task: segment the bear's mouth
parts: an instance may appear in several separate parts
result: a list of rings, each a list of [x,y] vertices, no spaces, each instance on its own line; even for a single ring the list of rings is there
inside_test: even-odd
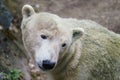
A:
[[[54,62],[50,62],[47,60],[45,61],[43,61],[42,65],[38,64],[39,68],[43,70],[43,71],[47,71],[51,70],[55,67],[55,63]]]
[[[44,68],[38,65],[40,69],[44,71],[49,71]]]
[[[48,67],[50,68],[46,68],[39,66],[40,69],[44,71],[49,71],[53,69],[54,68]]]

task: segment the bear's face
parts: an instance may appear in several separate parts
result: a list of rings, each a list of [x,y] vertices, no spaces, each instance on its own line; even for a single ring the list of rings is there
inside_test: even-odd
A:
[[[59,59],[63,57],[66,52],[68,52],[69,49],[72,43],[77,39],[83,34],[83,30],[81,28],[79,29],[67,29],[58,24],[50,15],[45,13],[40,13],[36,14],[31,6],[27,5],[25,5],[22,10],[23,17],[22,26],[21,25],[23,41],[24,44],[26,49],[34,59],[36,63],[41,69],[45,71],[53,69],[57,63]],[[49,15],[49,18],[48,16]]]

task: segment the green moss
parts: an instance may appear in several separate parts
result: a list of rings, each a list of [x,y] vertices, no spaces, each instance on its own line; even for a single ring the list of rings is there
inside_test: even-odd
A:
[[[4,77],[4,80],[21,80],[22,76],[22,72],[20,70],[16,69],[10,69],[8,73],[3,73]]]

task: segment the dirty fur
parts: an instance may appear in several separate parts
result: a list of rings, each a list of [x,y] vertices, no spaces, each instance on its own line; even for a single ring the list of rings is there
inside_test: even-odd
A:
[[[38,36],[41,34],[47,34],[50,41],[50,44],[48,40],[48,43],[51,45],[47,45],[45,50],[50,49],[52,48],[53,50],[56,54],[55,54],[51,56],[56,57],[52,60],[56,60],[57,57],[57,63],[54,69],[45,73],[48,77],[49,78],[46,80],[120,80],[120,35],[108,30],[102,26],[93,21],[89,20],[81,20],[69,18],[62,18],[54,14],[44,12],[36,13],[34,12],[32,7],[28,5],[23,7],[23,13],[25,10],[24,8],[29,8],[27,9],[31,11],[29,16],[27,16],[27,13],[23,14],[23,18],[21,26],[23,41],[23,42],[28,53],[31,58],[33,58],[34,64],[36,64],[35,57],[36,59],[35,54],[40,54],[36,57],[39,58],[42,54],[44,58],[44,55],[46,55],[41,53],[43,49],[42,49],[40,53],[37,53],[42,46],[41,40]],[[67,43],[67,47],[65,49],[61,49],[61,47],[57,45],[61,43],[61,42],[65,42]],[[73,32],[78,30],[81,33],[76,36],[78,37],[73,37]],[[84,32],[80,29],[83,28]]]

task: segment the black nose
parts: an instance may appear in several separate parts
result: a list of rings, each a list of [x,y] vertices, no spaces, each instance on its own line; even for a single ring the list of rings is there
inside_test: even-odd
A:
[[[42,65],[45,70],[49,70],[54,68],[55,64],[54,62],[50,62],[49,60],[44,60]]]

